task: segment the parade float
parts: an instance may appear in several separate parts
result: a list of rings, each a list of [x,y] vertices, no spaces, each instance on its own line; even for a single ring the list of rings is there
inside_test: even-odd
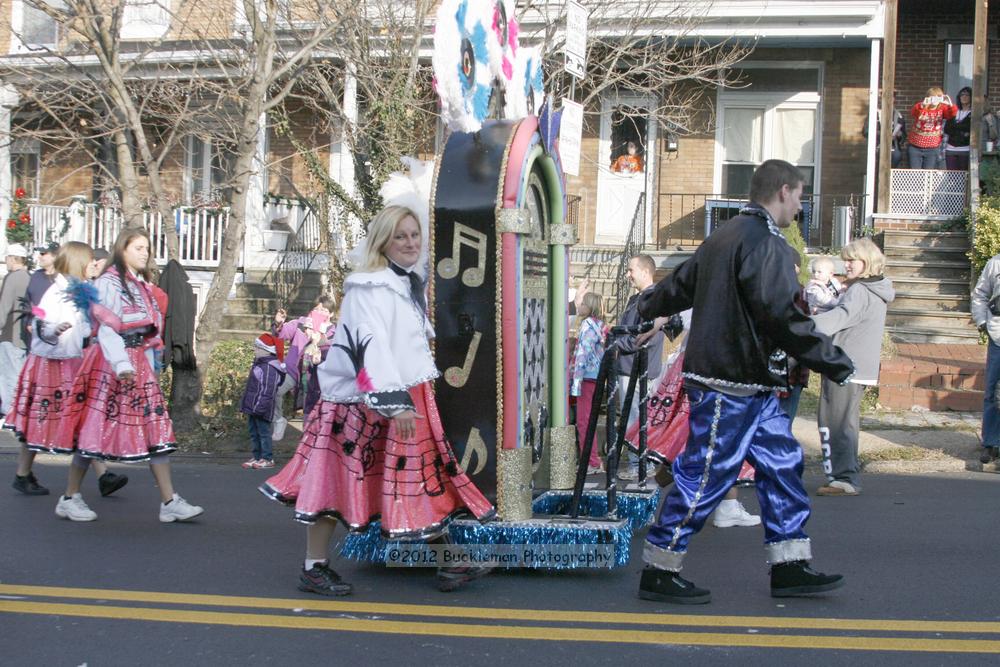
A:
[[[410,168],[416,194],[391,183],[382,191],[386,203],[404,203],[426,190],[429,215],[429,285],[437,367],[443,372],[434,389],[443,425],[463,468],[497,507],[498,520],[487,523],[459,519],[450,527],[453,542],[468,545],[608,545],[615,557],[603,566],[612,567],[627,564],[633,532],[649,522],[659,497],[655,491],[617,492],[612,467],[607,489],[583,489],[587,463],[578,464],[575,429],[568,421],[568,250],[576,241],[576,229],[566,221],[566,194],[558,147],[560,116],[544,93],[540,53],[520,45],[512,0],[445,0],[439,8],[434,37],[433,67],[441,114],[449,132],[432,166]],[[352,558],[383,561],[388,546],[374,524],[366,534],[348,537],[342,553]],[[570,562],[555,567],[580,566]]]

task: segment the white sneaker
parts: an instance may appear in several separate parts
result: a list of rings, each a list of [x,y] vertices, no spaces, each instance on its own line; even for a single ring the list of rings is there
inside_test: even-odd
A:
[[[719,505],[714,513],[713,520],[713,525],[720,528],[739,526],[752,526],[759,525],[761,521],[760,517],[757,515],[750,514],[738,500],[723,500]]]
[[[204,512],[203,507],[192,505],[175,493],[174,492],[171,503],[167,504],[161,503],[159,515],[160,522],[165,522],[186,521],[200,515]]]
[[[72,521],[84,522],[97,520],[97,516],[96,512],[92,511],[82,498],[81,493],[75,493],[68,499],[61,495],[55,510],[55,514],[62,518],[66,518]]]

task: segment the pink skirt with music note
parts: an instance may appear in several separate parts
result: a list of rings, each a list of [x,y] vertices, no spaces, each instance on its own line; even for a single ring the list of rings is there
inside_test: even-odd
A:
[[[117,461],[143,461],[155,454],[168,453],[176,449],[173,429],[156,374],[152,371],[142,347],[126,348],[130,362],[136,370],[134,378],[128,381],[119,381],[111,366],[105,359],[99,345],[94,345],[86,350],[80,371],[73,386],[74,408],[77,412],[77,440],[80,453],[88,457]]]
[[[375,520],[381,520],[382,532],[397,539],[429,539],[442,534],[453,517],[466,511],[480,520],[492,516],[494,508],[462,470],[452,449],[445,437],[429,382],[409,389],[417,412],[426,418],[416,420],[416,435],[409,441],[402,441],[396,436],[394,422],[361,404],[341,404],[320,400],[307,418],[302,437],[294,456],[279,473],[268,479],[259,489],[268,497],[295,507],[295,520],[309,524],[324,516],[341,520],[350,530],[363,531]]]
[[[14,429],[16,436],[32,451],[63,453],[72,453],[74,449],[75,431],[75,421],[73,417],[73,385],[82,361],[80,357],[61,359],[50,359],[29,353],[20,373],[11,411],[6,417],[7,424]]]

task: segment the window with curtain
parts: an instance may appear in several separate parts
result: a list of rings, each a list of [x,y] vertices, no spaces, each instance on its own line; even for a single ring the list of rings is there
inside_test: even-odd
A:
[[[20,32],[20,40],[26,47],[53,46],[57,44],[60,37],[59,24],[43,10],[25,2],[21,2],[22,8]],[[45,4],[56,9],[65,9],[66,5],[62,0],[45,0]]]
[[[804,193],[811,194],[816,162],[816,131],[817,107],[800,104],[786,104],[779,98],[772,103],[753,108],[729,104],[723,106],[722,151],[722,194],[737,197],[744,196],[749,193],[751,176],[758,165],[769,159],[783,159],[799,167],[806,177]]]
[[[170,0],[125,0],[122,17],[121,37],[126,39],[133,38],[155,38],[164,36],[168,32],[170,23]]]
[[[185,190],[186,199],[191,202],[197,199],[214,200],[224,202],[228,201],[230,193],[228,182],[233,153],[224,143],[192,136],[188,138],[186,167]]]

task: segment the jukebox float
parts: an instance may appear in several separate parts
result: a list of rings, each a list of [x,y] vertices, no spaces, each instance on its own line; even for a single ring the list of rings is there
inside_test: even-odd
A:
[[[536,52],[517,48],[511,1],[445,0],[438,11],[434,63],[442,113],[452,130],[435,162],[430,195],[430,307],[436,334],[435,359],[442,374],[435,384],[436,399],[445,431],[463,467],[479,488],[496,501],[499,520],[485,524],[463,520],[453,522],[450,535],[455,543],[501,545],[601,544],[614,546],[613,566],[627,563],[633,530],[645,524],[655,510],[657,494],[619,494],[619,512],[607,517],[608,499],[603,491],[585,493],[579,519],[565,515],[577,475],[575,429],[567,421],[568,247],[575,242],[575,230],[565,221],[566,199],[557,143],[560,116],[542,102],[541,72]],[[386,547],[374,527],[365,538],[348,538],[345,555],[381,561]],[[491,108],[505,119],[485,120]]]

